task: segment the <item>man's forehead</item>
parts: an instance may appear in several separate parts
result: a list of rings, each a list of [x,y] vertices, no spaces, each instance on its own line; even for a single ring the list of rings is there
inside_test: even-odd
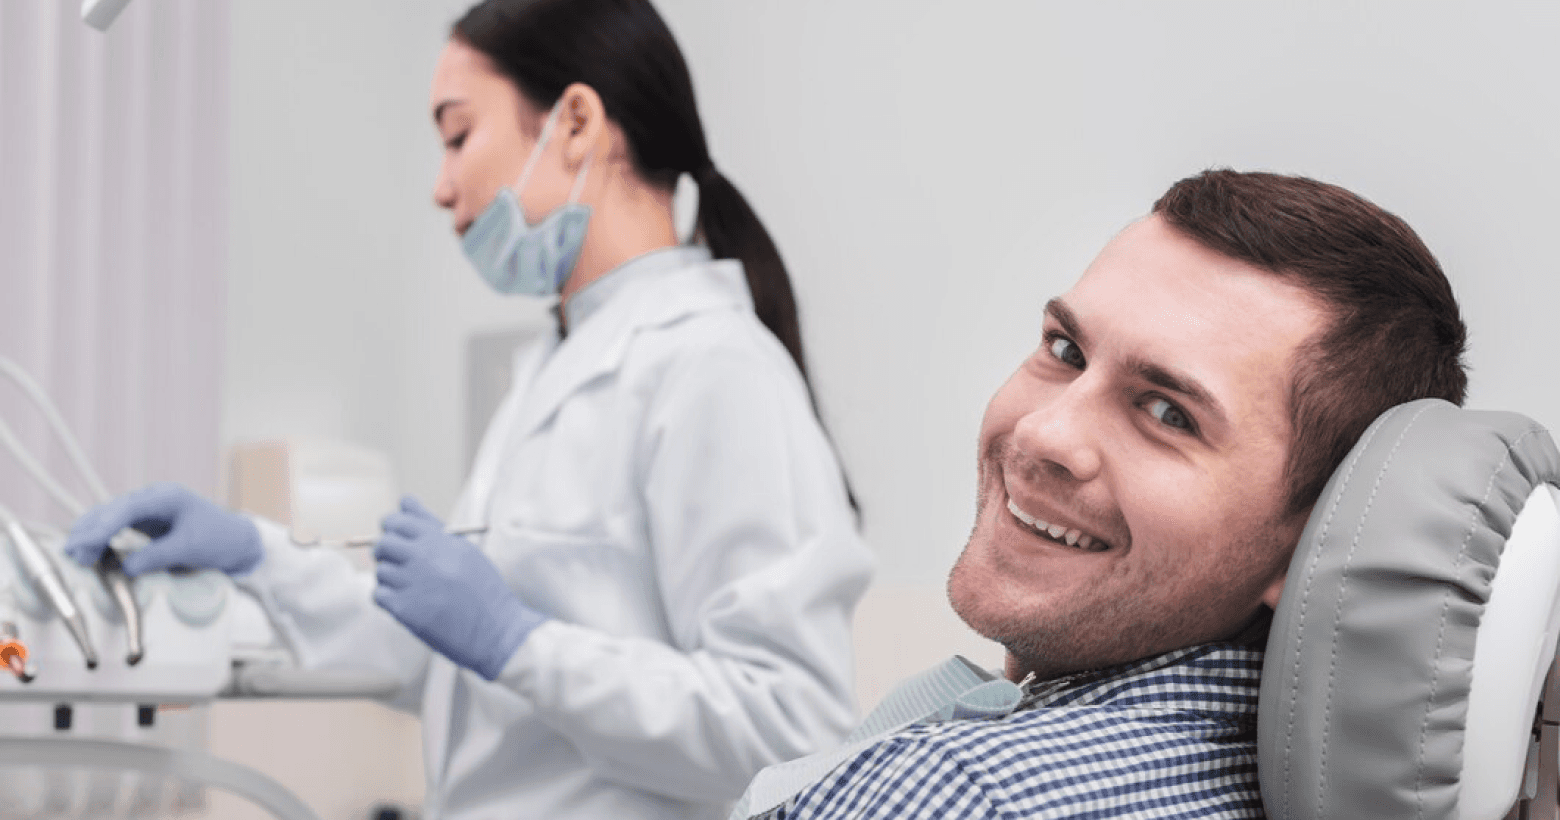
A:
[[[1085,314],[1107,311],[1153,315],[1156,311],[1174,311],[1186,331],[1203,329],[1223,334],[1226,345],[1244,341],[1261,344],[1267,335],[1266,323],[1284,325],[1298,319],[1311,331],[1323,329],[1329,311],[1323,299],[1285,276],[1213,250],[1172,226],[1159,215],[1150,215],[1127,226],[1106,245],[1062,298],[1072,309]]]
[[[1158,273],[1184,287],[1197,287],[1208,283],[1187,275],[1193,271],[1212,273],[1254,274],[1256,278],[1281,290],[1292,287],[1283,276],[1209,247],[1171,223],[1160,214],[1149,214],[1129,224],[1108,241],[1074,284],[1075,289],[1099,269],[1125,267],[1136,271],[1145,276]]]

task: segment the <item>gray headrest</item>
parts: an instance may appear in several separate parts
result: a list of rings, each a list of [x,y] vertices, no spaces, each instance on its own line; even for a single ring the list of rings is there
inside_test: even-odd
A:
[[[1336,818],[1457,818],[1467,704],[1473,675],[1476,636],[1508,537],[1531,495],[1560,478],[1560,455],[1543,427],[1518,414],[1464,410],[1435,399],[1396,406],[1376,420],[1337,470],[1315,506],[1297,548],[1270,634],[1259,705],[1259,769],[1264,803],[1272,820]]]

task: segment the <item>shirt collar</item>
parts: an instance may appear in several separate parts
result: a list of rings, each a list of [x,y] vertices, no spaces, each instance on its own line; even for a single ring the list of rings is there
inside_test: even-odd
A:
[[[565,336],[569,328],[578,328],[623,289],[628,282],[656,272],[679,269],[709,261],[712,255],[707,247],[700,245],[674,245],[657,249],[632,258],[593,281],[572,295],[566,302],[555,303],[552,309],[558,324],[560,337]]]
[[[1262,649],[1220,642],[1179,649],[1164,654],[1108,668],[1070,675],[1029,685],[1020,709],[1049,707],[1111,705],[1148,705],[1199,712],[1255,717],[1263,656]]]

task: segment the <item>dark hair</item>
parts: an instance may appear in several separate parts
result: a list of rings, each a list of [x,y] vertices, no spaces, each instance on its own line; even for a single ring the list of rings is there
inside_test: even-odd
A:
[[[757,317],[785,347],[803,377],[815,415],[819,411],[806,364],[793,289],[777,247],[746,199],[716,168],[710,156],[687,65],[668,27],[648,0],[486,0],[470,8],[453,26],[452,37],[485,54],[536,108],[551,109],[569,85],[583,82],[600,96],[608,117],[624,131],[634,169],[648,184],[672,191],[682,173],[690,174],[699,186],[698,227],[713,256],[741,260]],[[854,509],[858,506],[847,482],[847,494]]]
[[[1391,406],[1429,396],[1462,405],[1468,380],[1462,359],[1467,335],[1450,284],[1433,255],[1406,222],[1343,188],[1302,177],[1217,169],[1177,182],[1152,208],[1176,229],[1215,252],[1274,273],[1318,296],[1330,310],[1330,326],[1301,345],[1291,378],[1290,412],[1293,434],[1286,474],[1289,486],[1288,512],[1297,515],[1313,505],[1334,471],[1372,421]]]

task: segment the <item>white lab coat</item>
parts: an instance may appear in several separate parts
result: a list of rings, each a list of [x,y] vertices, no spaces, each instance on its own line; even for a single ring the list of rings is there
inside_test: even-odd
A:
[[[579,293],[570,303],[571,332],[561,345],[553,334],[516,355],[514,387],[495,414],[450,525],[488,524],[484,548],[521,599],[554,618],[533,632],[493,683],[430,651],[371,601],[373,578],[354,572],[338,554],[292,547],[279,527],[265,526],[266,559],[241,583],[255,593],[303,665],[313,668],[378,668],[406,681],[399,705],[422,711],[428,779],[426,812],[431,819],[721,817],[758,769],[831,746],[853,725],[850,628],[853,609],[869,580],[873,560],[856,532],[835,457],[810,407],[804,384],[785,350],[754,316],[741,267],[734,261],[712,261],[703,247],[677,247],[638,257]]]

